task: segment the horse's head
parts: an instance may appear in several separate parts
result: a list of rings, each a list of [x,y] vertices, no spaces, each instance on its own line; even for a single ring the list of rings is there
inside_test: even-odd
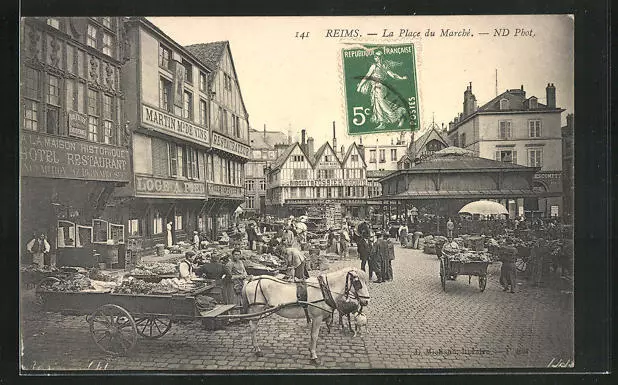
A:
[[[350,287],[346,287],[346,291],[349,291],[353,296],[357,298],[361,306],[367,306],[370,298],[368,288],[369,276],[363,271],[353,269],[347,272],[346,283]]]

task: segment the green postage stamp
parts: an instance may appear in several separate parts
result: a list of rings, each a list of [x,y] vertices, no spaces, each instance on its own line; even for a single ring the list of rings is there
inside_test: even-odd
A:
[[[420,129],[415,53],[413,44],[383,45],[371,45],[367,44],[360,47],[342,50],[344,83],[348,134],[353,135],[416,130]]]

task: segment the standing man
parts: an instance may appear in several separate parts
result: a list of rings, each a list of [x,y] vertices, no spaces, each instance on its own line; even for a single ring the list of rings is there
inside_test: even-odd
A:
[[[404,223],[399,229],[398,231],[398,235],[400,243],[402,247],[406,247],[407,245],[407,237],[409,229],[408,228],[407,224]]]
[[[452,218],[449,218],[447,224],[447,239],[448,237],[451,241],[453,237],[454,224],[451,219]]]
[[[232,291],[235,296],[235,304],[242,305],[240,295],[245,282],[250,277],[247,273],[241,258],[241,251],[239,248],[235,248],[232,252],[231,260],[225,265],[225,274],[227,279],[227,284],[232,287],[230,291],[228,287],[228,292]]]
[[[390,239],[386,238],[387,245],[388,249],[388,255],[386,267],[387,267],[387,280],[393,281],[393,278],[392,262],[395,258],[394,245],[392,241]]]
[[[198,251],[200,248],[200,239],[198,231],[194,231],[193,234],[193,240],[192,244],[194,249],[194,251]]]
[[[376,276],[376,283],[380,283],[384,282],[383,277],[383,272],[381,269],[382,265],[382,261],[383,245],[381,248],[380,244],[382,240],[382,232],[378,232],[374,235],[373,244],[372,242],[371,252],[369,260],[369,274],[371,278],[372,272],[375,272]]]
[[[32,263],[37,265],[41,268],[45,266],[44,260],[45,254],[49,253],[51,248],[49,244],[46,239],[46,236],[42,231],[37,238],[35,233],[32,240],[27,244],[27,249],[32,255]]]
[[[389,254],[389,232],[382,233],[382,238],[377,240],[376,245],[376,253],[378,256],[378,261],[380,268],[381,276],[379,280],[381,282],[385,282],[391,280],[392,277],[389,274],[389,263],[390,259]]]
[[[353,239],[357,246],[358,253],[361,260],[361,270],[366,272],[366,267],[369,257],[371,249],[368,240],[360,235],[353,233]]]
[[[251,250],[255,250],[255,247],[257,239],[257,233],[255,227],[255,225],[251,222],[246,226],[246,230],[248,242],[248,249]]]

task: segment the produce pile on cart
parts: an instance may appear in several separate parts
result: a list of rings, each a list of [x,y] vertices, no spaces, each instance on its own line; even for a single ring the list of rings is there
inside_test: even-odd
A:
[[[188,293],[192,293],[207,285],[203,282],[187,281],[176,278],[168,279],[164,279],[156,283],[149,282],[131,277],[128,279],[123,281],[121,285],[118,286],[111,292],[121,294],[167,294]]]
[[[423,245],[423,253],[435,255],[439,254],[441,247],[449,240],[443,236],[435,236],[429,235],[424,238]]]
[[[470,284],[472,276],[478,276],[479,288],[481,292],[485,291],[487,279],[487,267],[492,261],[490,255],[484,250],[477,251],[460,246],[455,240],[444,244],[441,250],[440,261],[440,277],[443,290],[446,291],[446,281],[449,280],[455,281],[458,275],[468,275]]]
[[[156,262],[147,262],[149,263],[144,263],[137,266],[129,272],[129,275],[138,276],[147,276],[168,275],[172,275],[177,274],[176,264],[172,263]]]

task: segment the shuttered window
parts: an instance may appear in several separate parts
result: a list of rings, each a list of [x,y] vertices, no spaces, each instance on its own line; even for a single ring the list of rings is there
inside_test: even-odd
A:
[[[152,153],[153,175],[161,177],[169,177],[169,160],[167,143],[160,139],[156,138],[152,138]]]

